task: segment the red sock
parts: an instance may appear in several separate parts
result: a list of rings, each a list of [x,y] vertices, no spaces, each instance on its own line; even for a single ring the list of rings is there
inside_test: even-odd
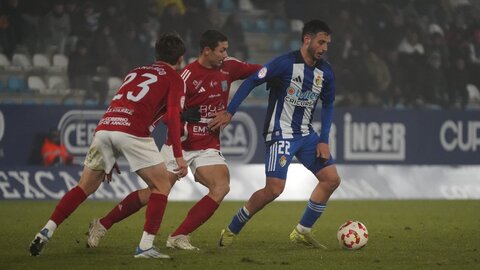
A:
[[[56,207],[50,218],[53,221],[59,226],[68,216],[76,210],[76,209],[87,197],[84,191],[78,186],[76,186],[65,194]]]
[[[143,207],[139,195],[137,191],[131,193],[126,197],[116,206],[104,217],[99,221],[107,230],[111,228],[112,225],[118,222],[135,213]]]
[[[172,236],[181,235],[188,235],[199,227],[211,217],[218,207],[219,205],[218,203],[208,196],[205,196],[191,208],[182,224],[180,225],[172,235]]]
[[[144,231],[150,234],[156,234],[160,227],[163,217],[167,203],[167,196],[157,193],[152,193],[149,198],[149,201],[147,205],[146,214],[146,218],[144,226]]]

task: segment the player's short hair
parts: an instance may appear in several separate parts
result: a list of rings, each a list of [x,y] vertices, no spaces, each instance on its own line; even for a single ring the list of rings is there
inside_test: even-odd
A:
[[[200,46],[200,51],[201,51],[206,47],[208,47],[213,50],[217,47],[219,42],[229,41],[228,40],[226,36],[220,32],[216,30],[207,30],[201,35],[199,44]]]
[[[179,35],[175,33],[167,33],[161,35],[156,42],[155,47],[155,56],[157,61],[163,61],[170,64],[175,65],[178,61],[180,57],[184,55],[186,50],[185,45],[183,41]]]
[[[324,32],[328,34],[329,35],[332,33],[330,27],[324,22],[320,20],[310,20],[304,24],[302,31],[301,40],[303,43],[303,39],[305,35],[315,35],[320,32]]]

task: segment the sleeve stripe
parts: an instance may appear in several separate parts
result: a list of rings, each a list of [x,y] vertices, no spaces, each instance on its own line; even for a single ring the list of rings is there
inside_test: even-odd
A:
[[[185,83],[191,74],[191,71],[187,69],[186,69],[182,72],[181,76],[184,81]]]
[[[232,57],[227,57],[224,59],[224,63],[226,61],[235,61],[241,63],[244,63],[236,58]]]

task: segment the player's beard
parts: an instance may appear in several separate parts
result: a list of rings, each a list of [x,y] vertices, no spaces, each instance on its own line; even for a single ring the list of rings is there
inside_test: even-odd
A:
[[[320,60],[322,55],[324,54],[322,53],[318,53],[310,46],[308,46],[307,49],[308,54],[316,61]]]

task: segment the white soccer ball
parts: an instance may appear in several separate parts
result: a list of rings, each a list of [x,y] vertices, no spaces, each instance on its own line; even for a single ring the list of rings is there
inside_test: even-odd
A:
[[[345,249],[352,250],[356,250],[362,248],[367,244],[368,240],[368,231],[365,225],[359,221],[352,221],[350,220],[341,225],[338,230],[337,234],[337,238],[341,247]]]

